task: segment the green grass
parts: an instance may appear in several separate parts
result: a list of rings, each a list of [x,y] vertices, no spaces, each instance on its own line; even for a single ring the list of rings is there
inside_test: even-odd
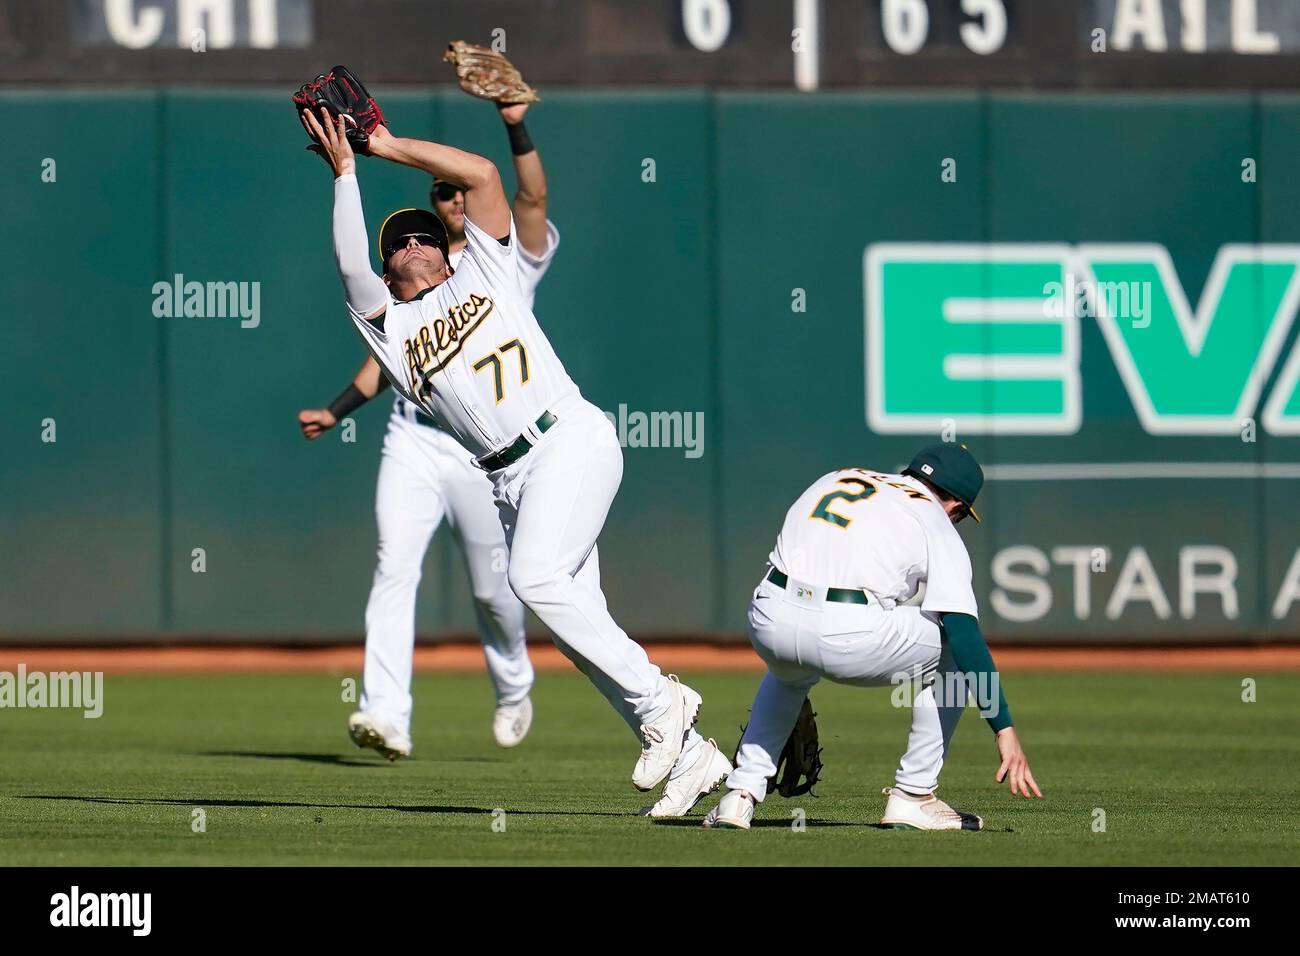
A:
[[[1258,674],[1258,703],[1241,703],[1241,675],[1012,674],[1006,688],[1045,800],[1014,799],[991,781],[996,765],[992,735],[972,711],[962,719],[944,776],[941,796],[986,818],[982,833],[923,833],[877,829],[883,798],[905,738],[909,712],[890,708],[888,692],[823,685],[813,692],[828,766],[817,798],[768,799],[750,832],[705,831],[697,825],[711,797],[687,820],[659,824],[635,815],[646,800],[629,785],[637,743],[583,677],[543,673],[533,694],[538,714],[531,737],[517,751],[496,750],[490,738],[491,691],[479,675],[428,675],[417,678],[414,759],[394,765],[352,747],[343,730],[351,705],[340,701],[341,675],[107,677],[104,715],[96,721],[68,711],[0,710],[0,863],[25,865],[398,864],[690,864],[1169,865],[1294,864],[1300,856],[1295,799],[1300,790],[1300,674]],[[700,729],[731,751],[757,682],[756,675],[687,674],[706,699]],[[789,824],[794,806],[806,810],[807,830],[794,833]],[[206,811],[206,833],[191,830],[193,809]],[[1094,807],[1105,810],[1106,832],[1093,832]],[[493,832],[492,810],[505,809],[505,832]]]

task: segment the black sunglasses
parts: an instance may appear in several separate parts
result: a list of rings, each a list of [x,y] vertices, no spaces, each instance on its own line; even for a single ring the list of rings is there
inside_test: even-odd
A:
[[[439,182],[434,184],[432,191],[432,195],[437,201],[444,202],[452,201],[457,193],[461,191],[460,187],[452,183],[444,182]]]
[[[440,244],[433,235],[425,233],[416,233],[398,237],[382,250],[385,262],[398,250],[406,247],[410,239],[414,237],[419,245],[441,248]]]

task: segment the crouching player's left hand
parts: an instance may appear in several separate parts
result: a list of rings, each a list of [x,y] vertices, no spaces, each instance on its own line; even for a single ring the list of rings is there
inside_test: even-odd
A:
[[[1008,726],[997,732],[996,739],[1001,763],[994,779],[1000,784],[1005,778],[1012,794],[1031,798],[1031,793],[1042,799],[1042,793],[1037,784],[1030,769],[1028,761],[1019,741],[1014,727]]]

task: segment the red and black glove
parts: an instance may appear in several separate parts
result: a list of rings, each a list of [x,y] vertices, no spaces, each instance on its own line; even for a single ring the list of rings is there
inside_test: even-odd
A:
[[[386,125],[380,106],[370,95],[360,80],[345,66],[337,65],[327,74],[319,75],[312,81],[299,88],[292,96],[296,113],[306,109],[317,115],[322,106],[334,116],[345,116],[351,119],[345,134],[354,148],[364,153],[368,147],[369,136],[379,125]]]

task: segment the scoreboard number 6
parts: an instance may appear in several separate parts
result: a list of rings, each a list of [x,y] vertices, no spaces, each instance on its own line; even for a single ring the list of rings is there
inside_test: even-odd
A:
[[[881,23],[886,42],[894,52],[903,55],[913,55],[922,49],[928,36],[929,24],[929,10],[925,0],[883,0],[881,12]]]
[[[686,37],[693,47],[702,52],[714,52],[722,47],[729,38],[731,26],[731,10],[728,0],[682,0],[682,26]]]

